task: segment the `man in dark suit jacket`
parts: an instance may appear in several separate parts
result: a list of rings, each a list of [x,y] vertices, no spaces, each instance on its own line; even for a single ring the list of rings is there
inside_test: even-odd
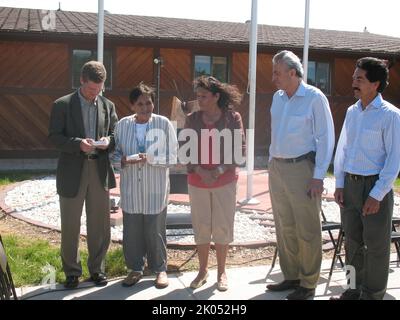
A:
[[[61,224],[62,237],[61,244],[61,254],[64,272],[66,276],[65,288],[75,288],[79,283],[79,277],[83,274],[78,250],[79,246],[80,222],[84,201],[87,218],[88,267],[92,280],[98,285],[103,285],[108,282],[104,271],[104,259],[110,242],[109,189],[115,187],[115,176],[108,157],[114,146],[114,127],[118,120],[113,103],[100,95],[106,79],[106,71],[102,63],[94,61],[89,61],[82,67],[80,80],[81,86],[78,90],[55,101],[51,114],[49,128],[49,138],[60,152],[57,170],[56,188],[60,198]]]

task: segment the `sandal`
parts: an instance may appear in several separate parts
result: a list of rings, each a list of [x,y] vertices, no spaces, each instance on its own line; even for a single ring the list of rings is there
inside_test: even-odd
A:
[[[225,276],[220,276],[218,281],[217,284],[217,289],[222,292],[228,290],[228,284],[227,277]]]
[[[208,272],[202,277],[196,277],[196,279],[191,282],[190,287],[190,288],[195,289],[196,289],[204,285],[207,281],[208,276],[209,276]],[[196,280],[197,279],[199,280]]]

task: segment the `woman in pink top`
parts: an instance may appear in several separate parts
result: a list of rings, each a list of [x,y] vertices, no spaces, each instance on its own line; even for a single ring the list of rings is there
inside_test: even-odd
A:
[[[192,221],[198,253],[200,271],[191,284],[192,289],[198,288],[206,282],[208,275],[208,258],[211,241],[215,243],[218,267],[217,288],[221,291],[226,291],[228,287],[225,265],[229,243],[233,242],[233,230],[236,200],[236,188],[238,177],[237,165],[244,159],[245,141],[242,119],[239,113],[232,110],[232,107],[240,105],[242,96],[236,87],[228,84],[222,83],[212,76],[203,76],[196,79],[194,83],[200,110],[189,115],[186,120],[185,128],[195,130],[198,138],[198,153],[196,161],[192,160],[187,166],[188,172],[188,187],[191,206]]]

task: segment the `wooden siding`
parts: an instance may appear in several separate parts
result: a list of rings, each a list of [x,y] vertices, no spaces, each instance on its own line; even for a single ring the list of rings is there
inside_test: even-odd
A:
[[[274,92],[276,90],[274,86],[271,81],[272,69],[272,55],[266,54],[258,54],[257,63],[257,70],[256,75],[257,79],[256,90],[257,94],[261,94]],[[248,79],[249,57],[248,53],[241,53],[237,52],[232,54],[232,60],[231,83],[237,85],[241,91],[241,92],[245,93],[247,89]]]
[[[129,90],[135,86],[141,81],[143,81],[147,84],[153,84],[153,48],[131,47],[118,47],[116,50],[116,65],[115,72],[113,76],[115,85],[113,89]]]
[[[338,58],[334,60],[334,77],[333,81],[334,87],[334,91],[331,96],[349,97],[353,96],[352,83],[352,76],[354,72],[356,60],[354,59]]]
[[[0,41],[0,98],[0,150],[2,154],[8,151],[47,151],[53,149],[47,138],[48,134],[48,125],[52,102],[70,87],[69,53],[67,44],[56,43]]]
[[[71,65],[70,48],[74,43],[56,43],[34,42],[0,41],[0,113],[0,159],[8,154],[20,154],[40,156],[41,153],[49,155],[54,149],[47,139],[48,122],[53,101],[61,96],[71,92]],[[161,69],[160,98],[160,114],[170,117],[173,95],[185,100],[194,100],[195,96],[192,85],[193,75],[193,51],[189,48],[161,48],[130,46],[128,41],[120,46],[114,47],[113,87],[111,91],[106,91],[105,96],[115,103],[119,118],[132,114],[128,99],[130,89],[141,81],[156,87],[157,75],[157,67],[152,60],[159,55],[164,59]],[[258,53],[257,66],[257,75],[255,123],[255,150],[257,155],[267,155],[270,141],[270,108],[275,88],[271,81],[272,71],[272,53]],[[356,58],[340,57],[332,59],[332,94],[329,99],[335,126],[336,139],[338,138],[347,108],[355,101],[351,86]],[[230,59],[230,83],[236,85],[244,95],[242,103],[237,109],[242,115],[244,126],[248,127],[249,96],[246,92],[248,79],[248,52],[226,52]],[[400,82],[400,63],[396,63],[390,71],[390,84],[382,96],[399,107],[400,97],[398,86]],[[208,48],[203,48],[206,53]],[[213,48],[209,48],[211,53]]]
[[[386,99],[387,99],[398,107],[400,108],[400,63],[396,63],[390,70],[389,77],[389,85],[385,90],[383,94]]]
[[[191,60],[192,60],[191,51],[186,49],[160,49],[160,55],[163,60],[163,64],[161,68],[161,86],[162,90],[171,91],[175,92],[175,96],[179,95],[175,87],[175,83],[183,97],[178,98],[187,100],[188,98],[193,96],[192,81],[192,74],[193,76],[192,68],[193,68]]]
[[[48,134],[48,124],[53,100],[57,98],[56,96],[28,94],[22,95],[0,94],[0,151],[11,150],[48,150],[52,148],[47,138]]]
[[[69,75],[68,47],[64,44],[2,41],[0,41],[0,87],[37,88],[65,88],[70,84]]]

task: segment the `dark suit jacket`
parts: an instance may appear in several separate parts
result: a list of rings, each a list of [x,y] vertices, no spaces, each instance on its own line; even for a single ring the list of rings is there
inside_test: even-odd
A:
[[[49,138],[60,152],[57,170],[57,177],[56,181],[58,194],[64,197],[75,197],[78,193],[84,159],[84,155],[80,149],[80,142],[85,137],[85,133],[78,91],[60,98],[54,102],[50,118],[49,129]],[[99,157],[97,160],[99,177],[104,186],[105,190],[115,187],[115,178],[113,170],[109,160],[108,153],[113,150],[115,144],[114,139],[114,127],[118,120],[115,110],[114,103],[99,95],[98,100],[98,108],[96,140],[102,137],[110,137],[110,147],[106,150],[97,149]]]

